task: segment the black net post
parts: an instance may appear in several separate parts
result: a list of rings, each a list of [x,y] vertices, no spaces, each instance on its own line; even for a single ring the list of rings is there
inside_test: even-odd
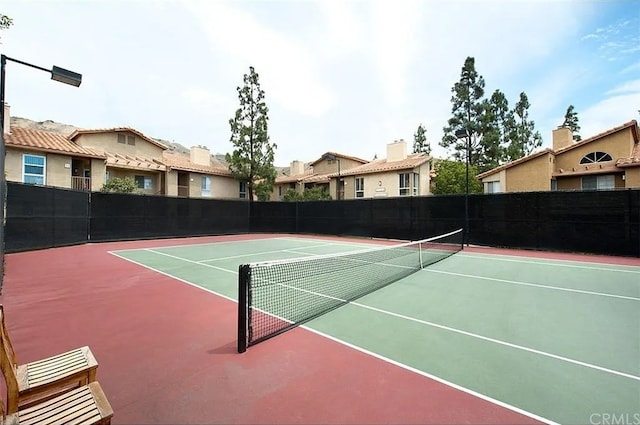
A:
[[[248,264],[239,265],[238,294],[238,353],[242,353],[246,351],[247,347],[247,318],[248,292],[250,276],[250,268]]]

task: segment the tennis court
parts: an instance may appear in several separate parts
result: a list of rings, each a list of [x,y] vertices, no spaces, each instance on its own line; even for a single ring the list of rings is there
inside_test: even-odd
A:
[[[613,417],[633,421],[640,417],[640,268],[636,258],[626,262],[592,257],[565,259],[519,256],[482,249],[466,249],[305,323],[297,332],[307,332],[327,339],[338,349],[355,349],[385,364],[440,383],[538,421],[572,424],[601,424]],[[236,241],[231,240],[163,246],[149,241],[144,248],[110,250],[114,256],[234,302],[238,300],[238,264],[361,251],[389,242],[286,236]],[[284,334],[262,343],[237,357],[260,356],[281,338],[289,338]],[[367,279],[374,281],[379,273],[372,268],[368,277],[343,272],[345,282]]]

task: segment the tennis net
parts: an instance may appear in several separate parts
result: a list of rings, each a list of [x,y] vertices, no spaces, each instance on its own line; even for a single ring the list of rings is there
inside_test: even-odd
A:
[[[238,352],[244,352],[249,347],[281,333],[347,303],[401,279],[427,266],[450,256],[462,249],[464,232],[460,229],[443,235],[419,241],[377,247],[344,253],[312,256],[291,259],[244,264],[239,266]]]

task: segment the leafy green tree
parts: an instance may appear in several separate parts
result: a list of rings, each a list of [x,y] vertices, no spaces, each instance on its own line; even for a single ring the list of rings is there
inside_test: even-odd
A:
[[[288,189],[283,196],[283,200],[289,202],[304,201],[327,200],[331,200],[332,198],[326,188],[321,186],[315,186],[311,188],[306,188],[301,194],[294,189]]]
[[[101,187],[101,192],[129,193],[137,192],[138,187],[136,181],[131,177],[127,177],[121,178],[115,177],[110,179]]]
[[[300,201],[302,196],[295,189],[291,188],[290,188],[285,191],[285,192],[283,196],[283,201],[291,202]]]
[[[431,152],[431,147],[429,142],[427,141],[426,134],[426,128],[421,123],[414,134],[413,153],[424,153],[429,156]]]
[[[238,181],[246,183],[249,201],[253,201],[254,192],[260,201],[268,199],[274,185],[276,174],[276,170],[274,166],[274,152],[277,147],[275,143],[270,143],[268,133],[268,109],[264,100],[266,94],[260,87],[259,76],[251,66],[248,74],[244,74],[244,87],[237,87],[240,105],[233,118],[229,120],[231,131],[231,141],[235,148],[231,154],[226,154],[226,159],[232,174]]]
[[[514,125],[511,132],[510,143],[507,148],[506,161],[512,161],[530,154],[537,148],[542,146],[542,138],[539,132],[535,130],[535,122],[529,119],[529,115],[528,110],[530,106],[526,93],[522,92],[513,110],[513,115]]]
[[[466,165],[464,162],[447,160],[439,160],[435,162],[434,167],[436,176],[433,179],[432,193],[436,194],[466,194]],[[479,173],[477,167],[469,165],[469,193],[483,193],[483,186],[481,182],[474,177]]]
[[[580,128],[578,114],[574,109],[574,105],[569,105],[565,114],[564,120],[561,127],[570,128],[573,134],[573,140],[577,142],[581,140],[581,136],[579,134]]]
[[[311,188],[305,189],[302,196],[302,200],[306,201],[321,200],[331,200],[332,198],[328,191],[325,187],[319,186],[315,186]]]
[[[465,160],[466,156],[467,143],[469,143],[469,164],[474,165],[485,162],[480,159],[482,151],[478,149],[482,140],[484,123],[483,118],[487,104],[483,100],[485,83],[483,77],[478,74],[475,68],[475,58],[467,57],[462,68],[460,80],[454,84],[452,90],[453,95],[451,99],[453,116],[448,121],[448,125],[443,128],[443,137],[440,145],[445,148],[454,150],[453,158],[460,160]],[[463,137],[457,137],[456,134],[467,134]]]

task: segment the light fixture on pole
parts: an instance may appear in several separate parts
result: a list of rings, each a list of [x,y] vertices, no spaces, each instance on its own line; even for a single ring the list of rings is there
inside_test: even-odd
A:
[[[337,178],[336,191],[336,199],[339,200],[341,199],[341,177],[340,160],[335,154],[329,153],[325,153],[322,158],[327,160],[330,161],[335,161],[337,162],[338,170]]]
[[[468,245],[469,223],[469,209],[468,205],[469,191],[469,160],[470,154],[471,136],[470,132],[466,129],[460,129],[455,132],[455,138],[460,139],[465,138],[465,183],[466,181],[465,190],[465,218],[464,239],[464,243]]]
[[[51,74],[51,79],[66,84],[79,87],[82,80],[82,75],[66,69],[54,66],[50,69],[45,68],[22,61],[2,54],[0,57],[0,154],[0,290],[1,292],[4,275],[4,234],[5,214],[6,192],[5,159],[6,152],[4,135],[5,133],[5,74],[6,62],[10,61],[46,72]]]

